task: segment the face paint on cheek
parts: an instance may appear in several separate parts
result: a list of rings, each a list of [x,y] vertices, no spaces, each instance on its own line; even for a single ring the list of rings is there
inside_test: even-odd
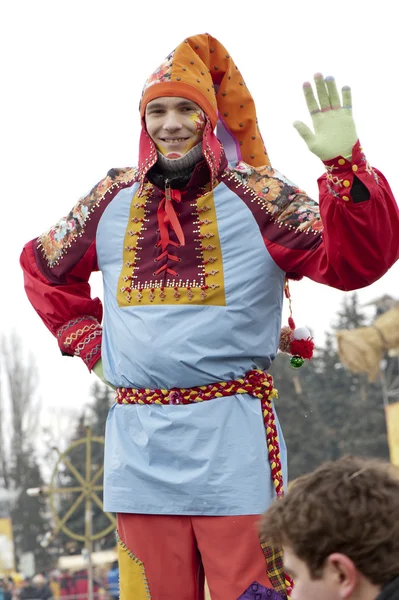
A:
[[[205,124],[205,116],[203,111],[199,110],[198,112],[194,113],[189,117],[195,126],[197,132],[202,132],[204,128]]]
[[[167,151],[163,146],[158,143],[156,145],[158,151],[162,154],[166,156],[167,155]]]
[[[205,114],[200,108],[198,111],[190,115],[189,118],[195,127],[196,136],[190,139],[184,149],[184,154],[193,148],[199,142],[202,137],[202,133],[204,129],[205,125]]]

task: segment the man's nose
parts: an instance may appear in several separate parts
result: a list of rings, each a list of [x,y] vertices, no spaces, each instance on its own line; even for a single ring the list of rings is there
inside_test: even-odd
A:
[[[164,129],[168,130],[169,131],[177,130],[182,128],[182,125],[175,111],[168,111],[165,116],[164,124],[163,125]]]

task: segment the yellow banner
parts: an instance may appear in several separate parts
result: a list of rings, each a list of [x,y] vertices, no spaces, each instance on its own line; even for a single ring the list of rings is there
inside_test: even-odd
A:
[[[388,442],[390,454],[390,458],[392,463],[399,466],[399,402],[398,402],[387,405],[386,408],[386,417],[388,438]]]
[[[13,544],[12,523],[10,518],[0,518],[0,573],[4,573],[14,569],[14,548]]]

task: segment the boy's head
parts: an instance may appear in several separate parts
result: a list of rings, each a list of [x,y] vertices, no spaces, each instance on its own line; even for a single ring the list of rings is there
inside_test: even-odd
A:
[[[140,112],[142,123],[140,141],[138,178],[142,186],[146,174],[158,160],[159,153],[169,159],[181,159],[194,147],[199,145],[211,174],[211,183],[217,177],[225,155],[228,161],[235,163],[241,160],[253,166],[269,165],[269,159],[258,126],[254,101],[238,68],[227,50],[219,41],[208,34],[199,34],[187,38],[175,48],[145,82],[140,102]]]
[[[381,462],[352,457],[345,457],[337,461],[324,463],[312,473],[296,480],[284,498],[273,503],[263,516],[261,523],[261,538],[271,545],[283,548],[285,569],[294,579],[293,600],[337,600],[341,599],[362,600],[374,600],[383,587],[399,576],[399,474],[394,467]]]

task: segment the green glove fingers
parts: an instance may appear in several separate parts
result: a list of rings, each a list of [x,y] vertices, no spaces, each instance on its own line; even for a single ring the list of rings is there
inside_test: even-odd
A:
[[[349,86],[345,86],[342,88],[343,108],[350,110],[352,110],[352,100],[351,89]]]
[[[333,109],[337,109],[341,108],[341,102],[336,84],[334,77],[325,77],[325,84],[326,84],[330,101],[330,107]],[[351,89],[349,88],[342,88],[345,89]]]
[[[300,121],[296,121],[292,124],[298,132],[300,136],[304,139],[309,148],[313,145],[313,141],[315,137],[315,136],[312,130],[304,123]]]
[[[303,91],[307,105],[309,111],[311,115],[319,112],[319,106],[315,98],[311,84],[308,82],[303,83]],[[300,121],[296,121],[292,124],[297,130],[300,136],[301,136],[310,148],[313,145],[315,136],[311,129],[304,123]]]
[[[328,91],[322,73],[317,73],[314,77],[320,108],[323,111],[331,109],[330,99]]]
[[[309,111],[311,115],[320,111],[318,103],[315,98],[311,84],[309,82],[305,82],[303,85],[303,91],[307,105]]]
[[[347,85],[342,90],[342,105],[334,77],[323,78],[322,74],[317,73],[314,78],[317,95],[316,99],[310,82],[304,82],[303,89],[305,99],[312,121],[314,131],[300,121],[294,122],[294,126],[307,144],[309,149],[323,161],[329,160],[341,155],[348,159],[351,158],[352,149],[357,140],[357,134],[352,115],[352,107],[351,90]]]

